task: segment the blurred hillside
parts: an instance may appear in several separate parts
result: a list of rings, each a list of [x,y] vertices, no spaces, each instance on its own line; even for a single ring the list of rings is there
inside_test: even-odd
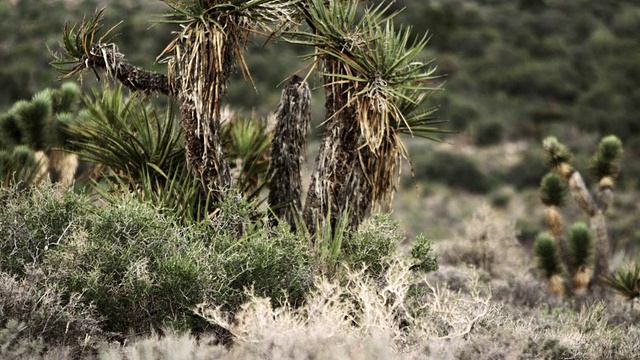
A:
[[[441,74],[446,75],[446,92],[436,99],[442,106],[441,117],[451,120],[451,126],[458,130],[470,130],[473,141],[482,145],[538,135],[556,126],[572,124],[582,131],[617,134],[625,140],[633,136],[640,126],[635,117],[640,106],[640,92],[636,85],[640,80],[640,6],[634,1],[595,2],[586,0],[496,0],[488,1],[432,0],[421,1],[399,0],[392,6],[393,11],[407,8],[398,15],[398,24],[412,25],[417,36],[429,32],[432,37],[425,58],[435,59]],[[170,26],[157,24],[158,16],[169,8],[159,1],[143,0],[13,0],[0,3],[0,15],[4,20],[0,26],[0,60],[3,64],[0,74],[0,107],[5,108],[10,104],[52,84],[57,74],[48,64],[47,46],[55,50],[64,23],[80,21],[83,15],[107,4],[105,23],[109,26],[123,20],[118,29],[117,44],[133,63],[162,71],[163,67],[153,62],[172,36]],[[235,81],[227,98],[235,106],[260,109],[278,94],[276,86],[290,74],[301,67],[300,56],[310,51],[275,42],[266,44],[260,39],[249,46],[248,60],[258,93],[242,81]]]
[[[577,155],[576,166],[585,164],[601,136],[614,133],[625,142],[625,160],[619,188],[635,193],[640,175],[640,163],[634,161],[640,154],[639,120],[640,98],[640,4],[632,0],[602,1],[580,0],[397,0],[390,10],[406,9],[397,16],[397,23],[412,27],[417,37],[427,32],[432,36],[423,58],[433,59],[445,81],[444,91],[435,95],[432,103],[442,105],[438,117],[449,120],[448,127],[461,133],[447,138],[457,146],[439,146],[409,141],[419,183],[442,182],[457,192],[485,195],[503,201],[514,191],[535,190],[545,170],[542,165],[541,138],[556,135]],[[50,66],[47,48],[56,49],[65,22],[76,23],[95,9],[106,5],[105,26],[109,27],[122,20],[115,42],[132,63],[159,71],[165,68],[154,60],[172,38],[173,26],[157,23],[158,15],[170,9],[159,0],[12,0],[0,2],[0,61],[0,110],[4,111],[15,101],[28,98],[38,90],[56,85],[57,72]],[[280,96],[281,82],[305,65],[301,58],[312,50],[259,38],[249,44],[246,57],[256,89],[237,73],[229,86],[227,101],[232,107],[265,115],[275,109]],[[320,124],[323,114],[323,96],[319,79],[312,76],[310,80],[314,86],[314,124]],[[94,84],[92,74],[85,74],[85,87]],[[630,224],[632,233],[637,228],[637,222]]]

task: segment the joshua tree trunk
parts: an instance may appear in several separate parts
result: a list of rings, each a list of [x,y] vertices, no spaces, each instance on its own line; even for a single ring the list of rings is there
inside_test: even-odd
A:
[[[205,191],[212,190],[217,199],[221,200],[221,190],[232,186],[229,165],[223,153],[220,132],[220,100],[226,89],[227,82],[234,64],[235,50],[225,32],[212,27],[207,30],[197,27],[185,29],[179,37],[174,49],[175,55],[170,64],[170,78],[178,96],[182,117],[182,124],[184,131],[187,162],[197,174]],[[240,34],[239,30],[234,36],[241,39],[246,39],[246,35]],[[232,27],[227,31],[233,31]]]
[[[304,219],[311,234],[316,232],[316,224],[322,227],[327,225],[327,220],[333,230],[338,219],[346,211],[350,213],[362,211],[360,209],[347,209],[347,200],[360,194],[347,194],[348,190],[358,190],[358,186],[349,186],[349,181],[360,185],[360,180],[354,177],[355,168],[360,166],[357,154],[360,134],[355,109],[348,101],[349,90],[348,86],[334,77],[326,75],[325,80],[326,100],[325,104],[327,123],[316,160],[315,169],[312,175],[307,195],[304,212]],[[340,70],[339,63],[334,60],[325,60],[325,74],[333,74]],[[330,214],[330,219],[325,218]]]
[[[277,122],[271,148],[271,156],[269,174],[270,183],[269,204],[277,218],[286,221],[295,231],[297,216],[302,212],[301,197],[301,172],[305,159],[307,136],[310,125],[310,91],[308,85],[298,76],[294,76],[283,91],[281,101],[276,112],[276,118]]]

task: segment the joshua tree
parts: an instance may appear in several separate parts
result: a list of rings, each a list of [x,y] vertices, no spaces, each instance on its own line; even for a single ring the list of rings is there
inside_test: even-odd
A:
[[[316,51],[313,55],[314,65],[320,69],[324,79],[325,92],[326,126],[307,196],[304,212],[305,223],[313,230],[316,223],[323,225],[327,214],[331,214],[330,225],[334,228],[339,217],[347,211],[350,215],[349,226],[356,228],[368,212],[379,202],[384,208],[389,205],[395,187],[397,164],[406,151],[399,137],[400,133],[425,134],[439,131],[433,128],[432,109],[420,112],[416,111],[437,87],[435,83],[432,66],[417,59],[427,40],[426,36],[411,42],[411,28],[394,28],[391,16],[386,16],[389,6],[382,3],[376,7],[367,8],[364,16],[357,17],[358,5],[352,2],[313,0],[304,3],[304,18],[310,27],[309,31],[294,33],[293,42],[315,47]]]
[[[349,225],[355,228],[376,204],[389,205],[397,178],[398,160],[409,155],[399,138],[401,132],[430,138],[428,133],[439,132],[431,116],[435,109],[419,110],[437,86],[430,63],[420,62],[417,57],[428,41],[426,36],[413,41],[410,28],[394,28],[388,5],[368,6],[363,14],[359,12],[359,1],[335,0],[194,0],[184,1],[162,0],[174,10],[166,20],[181,24],[181,30],[160,56],[167,56],[168,75],[149,72],[129,64],[108,37],[110,30],[101,34],[100,11],[76,27],[65,27],[62,45],[65,55],[55,55],[54,64],[68,77],[84,70],[103,71],[132,90],[147,93],[159,93],[174,96],[180,105],[187,161],[205,192],[212,191],[219,201],[224,189],[234,185],[220,138],[220,106],[232,68],[238,65],[247,79],[250,75],[243,61],[242,51],[250,33],[261,31],[277,36],[268,25],[276,25],[278,29],[297,29],[285,32],[289,41],[307,45],[317,50],[310,58],[323,77],[325,88],[326,128],[303,212],[305,221],[312,231],[316,224],[325,224],[326,214],[332,214],[329,224],[333,226],[341,214],[350,213]],[[271,178],[274,183],[271,206],[290,204],[293,211],[301,211],[299,175],[300,155],[308,122],[308,100],[306,84],[295,77],[285,92],[278,113],[281,120],[274,135]],[[278,213],[291,223],[291,213]],[[283,151],[286,144],[293,151]],[[290,165],[288,171],[279,171]],[[301,19],[304,25],[295,23]]]
[[[563,144],[554,137],[549,137],[544,140],[543,145],[546,152],[546,165],[552,171],[543,178],[540,188],[541,200],[547,207],[545,218],[550,232],[541,234],[536,238],[535,251],[539,267],[549,283],[551,292],[561,295],[582,292],[608,275],[609,269],[610,244],[604,214],[612,203],[615,180],[619,172],[619,162],[623,151],[621,142],[616,136],[607,136],[601,140],[597,151],[592,160],[591,171],[598,181],[595,198],[588,190],[580,173],[570,165],[572,156]],[[583,223],[578,223],[573,226],[566,238],[563,233],[563,222],[560,210],[566,202],[567,193],[569,189],[576,202],[589,218],[589,226]],[[571,281],[565,280],[564,275],[568,273]]]
[[[4,114],[0,115],[0,137],[2,141],[0,145],[0,179],[5,186],[14,181],[24,186],[48,180],[60,183],[62,188],[68,188],[73,182],[78,163],[78,156],[65,151],[70,147],[64,129],[77,114],[80,98],[80,88],[74,83],[65,83],[58,89],[48,89],[35,94],[30,101],[25,100],[17,102],[9,111]]]
[[[243,71],[248,74],[243,58],[242,52],[250,32],[259,29],[268,29],[267,22],[279,22],[290,15],[292,1],[279,1],[257,0],[248,1],[226,0],[198,0],[184,1],[162,0],[175,11],[167,17],[167,21],[180,24],[182,29],[161,55],[169,55],[167,75],[150,72],[129,64],[108,37],[111,29],[97,38],[102,28],[100,11],[84,21],[77,27],[65,27],[62,46],[66,55],[55,55],[54,65],[68,77],[84,70],[101,70],[121,82],[130,89],[148,94],[154,92],[175,96],[180,104],[185,140],[186,157],[191,168],[198,176],[204,191],[213,191],[219,198],[223,189],[232,186],[229,165],[223,155],[223,149],[220,137],[220,100],[225,92],[227,81],[235,64],[240,64]]]

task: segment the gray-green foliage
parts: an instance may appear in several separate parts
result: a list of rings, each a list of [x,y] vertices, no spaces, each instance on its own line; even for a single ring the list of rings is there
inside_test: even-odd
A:
[[[361,267],[365,267],[367,272],[375,277],[381,276],[388,266],[389,262],[395,254],[397,247],[404,238],[399,231],[399,225],[397,221],[393,220],[387,215],[377,215],[367,219],[356,231],[348,234],[343,241],[342,246],[342,261],[348,265],[353,271]]]
[[[434,271],[438,270],[439,266],[437,260],[439,255],[434,253],[432,248],[433,242],[427,238],[423,236],[417,237],[414,245],[411,250],[411,256],[415,262],[415,266],[421,270],[427,272]]]
[[[93,204],[86,197],[68,192],[58,199],[52,187],[36,187],[21,193],[12,188],[1,189],[2,204],[0,218],[2,223],[0,267],[9,274],[24,277],[26,264],[41,267],[47,274],[47,279],[67,292],[82,293],[84,305],[94,304],[98,314],[104,318],[102,325],[105,330],[124,333],[131,329],[144,332],[164,326],[197,329],[202,322],[191,314],[191,308],[205,300],[233,311],[244,300],[244,289],[253,287],[257,294],[270,297],[276,302],[300,302],[312,282],[312,274],[306,244],[283,228],[270,229],[253,220],[249,204],[234,201],[220,207],[220,217],[205,226],[181,226],[174,216],[160,213],[148,203],[142,203],[130,197],[121,198],[118,203],[100,207]]]
[[[30,266],[24,277],[19,277],[0,270],[0,357],[5,359],[20,355],[30,358],[47,347],[59,346],[68,347],[77,355],[83,352],[92,350],[105,334],[101,329],[100,318],[97,314],[94,306],[83,302],[82,294],[76,293],[66,293],[42,268]]]
[[[0,254],[0,267],[5,271],[12,274],[24,274],[24,265],[41,265],[43,255],[46,251],[66,242],[69,236],[86,223],[87,216],[86,211],[90,209],[89,199],[72,193],[66,192],[60,197],[53,196],[49,187],[42,188],[36,187],[30,188],[23,192],[17,192],[15,187],[0,188]]]

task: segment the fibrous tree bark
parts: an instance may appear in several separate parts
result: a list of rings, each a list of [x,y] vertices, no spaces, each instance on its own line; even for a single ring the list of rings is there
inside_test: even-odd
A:
[[[302,180],[301,175],[305,160],[306,146],[311,117],[310,108],[311,94],[307,83],[298,76],[293,76],[284,90],[276,113],[276,126],[272,142],[269,175],[270,182],[269,204],[276,218],[287,222],[295,231],[299,215],[302,211],[301,195],[302,191]]]
[[[354,211],[354,209],[347,209],[345,199],[350,196],[362,196],[362,193],[346,194],[347,184],[355,167],[359,167],[357,156],[360,132],[356,118],[355,108],[348,103],[350,87],[334,76],[325,75],[324,79],[325,87],[325,107],[327,123],[320,146],[307,194],[303,216],[306,224],[311,233],[315,233],[317,225],[323,227],[328,225],[334,228],[338,218],[346,211]],[[326,57],[323,62],[324,74],[335,74],[345,69],[341,67],[340,62]]]

